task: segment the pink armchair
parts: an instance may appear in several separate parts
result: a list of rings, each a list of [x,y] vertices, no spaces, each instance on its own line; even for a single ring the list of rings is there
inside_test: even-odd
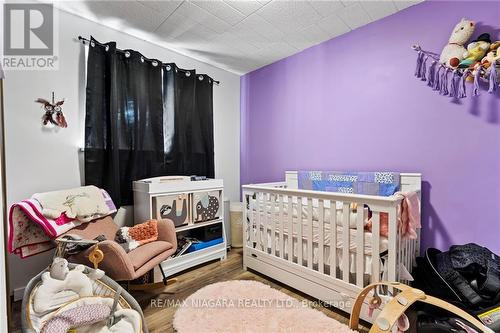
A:
[[[113,221],[112,217],[108,216],[79,226],[66,233],[80,235],[83,239],[93,239],[99,235],[103,235],[108,239],[97,244],[99,248],[104,254],[104,260],[99,264],[99,268],[103,270],[107,275],[116,281],[129,281],[140,277],[171,256],[177,250],[177,242],[174,224],[170,219],[158,220],[158,240],[141,246],[127,253],[119,244],[114,241],[116,231],[118,230],[118,226]],[[89,259],[89,253],[94,249],[95,245],[75,255],[70,256],[67,261],[91,266],[93,266]],[[166,284],[166,278],[163,274],[163,283]]]

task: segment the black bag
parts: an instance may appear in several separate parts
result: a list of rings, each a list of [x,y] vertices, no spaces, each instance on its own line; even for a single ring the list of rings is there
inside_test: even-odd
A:
[[[430,295],[443,299],[459,307],[482,320],[484,324],[496,332],[500,332],[500,258],[488,249],[475,244],[471,243],[464,245],[457,245],[450,247],[449,251],[444,252],[431,248],[426,251],[424,257],[417,258],[417,268],[412,272],[415,279],[413,285]],[[487,316],[489,320],[485,320],[485,314],[493,313]]]

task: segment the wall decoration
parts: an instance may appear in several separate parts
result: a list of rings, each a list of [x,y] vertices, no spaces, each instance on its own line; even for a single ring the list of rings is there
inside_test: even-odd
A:
[[[44,115],[42,117],[42,124],[44,125],[51,124],[63,128],[67,128],[67,123],[64,115],[62,111],[62,106],[64,103],[64,99],[57,102],[55,102],[54,92],[52,92],[52,102],[42,98],[39,98],[34,102],[43,104]]]
[[[415,72],[415,76],[426,82],[428,86],[442,95],[454,98],[467,98],[466,81],[474,83],[473,96],[479,96],[480,81],[488,84],[488,93],[494,93],[500,80],[500,41],[491,42],[490,33],[482,33],[474,40],[464,47],[474,32],[476,25],[474,21],[463,18],[454,28],[447,44],[439,56],[435,53],[423,50],[418,44],[411,47],[417,52],[417,64]]]

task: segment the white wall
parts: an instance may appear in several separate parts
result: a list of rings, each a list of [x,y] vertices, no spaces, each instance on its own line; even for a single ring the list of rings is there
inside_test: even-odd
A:
[[[0,229],[0,299],[0,332],[8,332],[8,318],[7,313],[8,309],[7,302],[8,297],[7,296],[6,269],[5,254],[6,244],[4,232],[4,228],[3,225]],[[3,112],[3,89],[2,68],[0,64],[0,112],[4,113]],[[3,185],[3,177],[0,176],[0,211],[4,212],[5,208],[4,206]],[[2,162],[2,147],[0,147],[0,173],[4,172],[3,171]],[[0,216],[0,220],[6,225],[6,221],[4,221],[4,214],[2,213]],[[3,131],[0,127],[0,145],[2,142]],[[0,117],[1,122],[2,117]]]
[[[219,86],[214,86],[215,163],[216,177],[224,179],[227,197],[231,200],[239,200],[239,109],[240,87],[239,76],[160,47],[123,33],[61,11],[59,17],[59,71],[27,71],[7,72],[5,84],[7,199],[9,205],[26,198],[30,197],[33,193],[80,186],[83,174],[82,155],[78,150],[82,145],[84,118],[84,49],[81,43],[74,39],[80,35],[85,36],[91,34],[100,41],[116,41],[119,48],[130,48],[142,52],[145,56],[175,63],[182,68],[190,69],[194,68],[222,82]],[[9,260],[10,290],[24,287],[30,278],[48,265],[51,253],[47,253],[23,260],[10,255]],[[67,98],[63,108],[69,125],[68,129],[50,130],[42,127],[40,123],[42,112],[39,104],[33,102],[38,97],[49,98],[54,90],[56,98]],[[121,211],[120,216],[131,214]]]

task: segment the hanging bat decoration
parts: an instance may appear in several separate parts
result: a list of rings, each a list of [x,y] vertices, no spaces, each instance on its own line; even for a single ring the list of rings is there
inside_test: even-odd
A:
[[[43,104],[43,108],[45,112],[42,118],[42,125],[46,125],[49,123],[62,128],[67,128],[67,123],[65,117],[62,111],[62,106],[64,103],[64,99],[55,103],[54,94],[52,92],[52,102],[42,98],[38,98],[35,102],[38,103]]]

